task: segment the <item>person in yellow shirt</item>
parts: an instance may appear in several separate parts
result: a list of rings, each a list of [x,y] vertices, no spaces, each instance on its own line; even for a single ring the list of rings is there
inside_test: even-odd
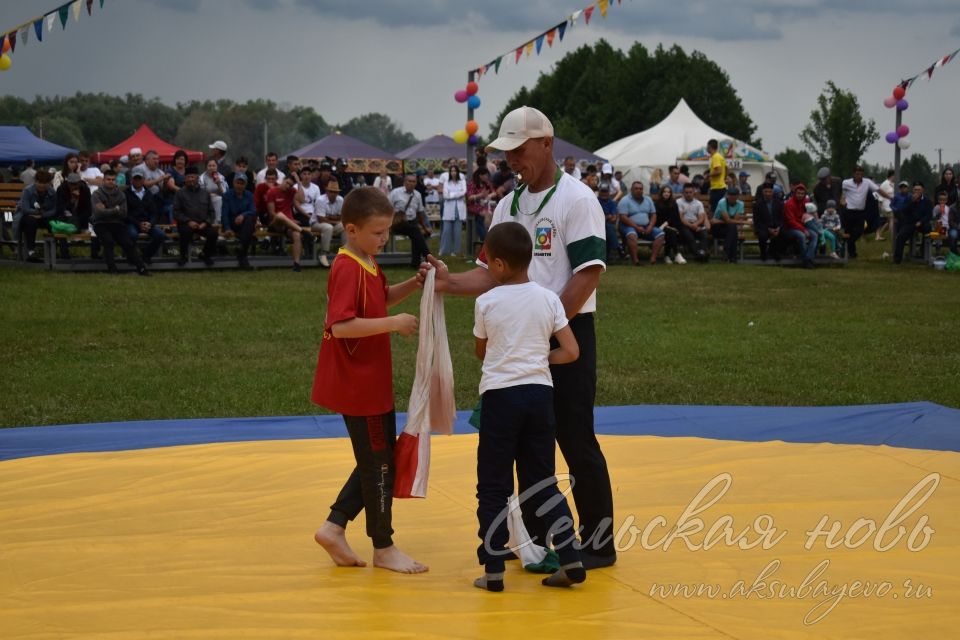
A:
[[[711,214],[715,213],[718,205],[719,201],[723,199],[727,190],[726,177],[727,179],[727,170],[726,163],[723,157],[719,152],[719,145],[717,139],[710,139],[707,144],[707,150],[710,155],[709,173],[710,187],[709,193]]]

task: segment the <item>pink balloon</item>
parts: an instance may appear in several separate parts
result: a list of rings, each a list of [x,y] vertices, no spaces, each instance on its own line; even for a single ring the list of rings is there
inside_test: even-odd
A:
[[[910,132],[910,130],[908,126],[904,124],[899,126],[896,131],[897,134],[900,138],[908,136]]]
[[[467,91],[461,89],[455,92],[454,97],[457,103],[463,103],[467,101],[469,97]]]
[[[892,108],[896,105],[897,101],[893,96],[890,96],[884,100],[883,103],[886,108]]]

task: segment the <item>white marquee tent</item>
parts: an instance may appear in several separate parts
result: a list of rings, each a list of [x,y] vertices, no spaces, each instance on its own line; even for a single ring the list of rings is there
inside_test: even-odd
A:
[[[607,158],[616,169],[623,171],[625,182],[639,180],[648,185],[650,176],[655,169],[661,169],[665,177],[668,166],[682,162],[690,166],[692,175],[706,167],[705,163],[693,161],[677,161],[680,157],[704,146],[709,139],[730,140],[730,136],[708,126],[696,115],[682,97],[674,110],[661,122],[648,129],[613,142],[597,150],[596,154]],[[777,172],[781,184],[789,185],[788,168],[768,154],[761,152],[764,160],[732,158],[728,159],[728,166],[735,171],[745,170],[751,174],[750,183],[754,188],[762,182],[764,174],[772,170]]]

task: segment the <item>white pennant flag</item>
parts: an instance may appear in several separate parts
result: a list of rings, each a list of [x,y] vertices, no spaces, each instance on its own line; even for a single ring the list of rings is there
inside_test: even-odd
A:
[[[57,13],[51,13],[46,16],[47,20],[46,19],[47,28],[48,32],[52,31],[54,23],[57,18]]]
[[[71,7],[73,12],[73,16],[75,21],[79,21],[81,12],[82,4],[81,0],[75,0]]]

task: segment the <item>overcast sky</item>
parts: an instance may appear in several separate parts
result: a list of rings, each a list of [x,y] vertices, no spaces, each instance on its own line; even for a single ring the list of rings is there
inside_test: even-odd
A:
[[[419,138],[462,128],[466,112],[451,97],[466,81],[466,72],[517,46],[586,5],[586,0],[489,0],[477,3],[437,0],[367,0],[359,2],[311,0],[107,0],[101,12],[96,1],[92,18],[71,19],[64,32],[58,22],[39,45],[31,31],[29,45],[18,44],[11,69],[0,76],[4,93],[28,98],[77,92],[139,93],[168,102],[225,97],[240,101],[263,97],[284,104],[313,106],[331,125],[371,111],[384,112]],[[580,20],[561,42],[515,65],[506,56],[499,74],[482,78],[477,118],[484,133],[507,99],[523,85],[530,86],[566,53],[602,37],[626,51],[637,39],[651,50],[661,43],[702,51],[727,71],[768,152],[801,147],[798,136],[828,78],[857,95],[865,116],[876,119],[881,140],[867,151],[868,161],[892,163],[892,148],[882,138],[893,126],[894,113],[881,104],[898,80],[913,75],[960,45],[960,4],[955,0],[761,0],[693,1],[615,0],[605,20],[596,12],[588,27]],[[912,149],[936,164],[938,147],[943,148],[943,162],[960,160],[960,57],[911,89],[904,122],[911,127]],[[57,0],[3,0],[0,4],[0,29],[7,30],[57,5]]]

